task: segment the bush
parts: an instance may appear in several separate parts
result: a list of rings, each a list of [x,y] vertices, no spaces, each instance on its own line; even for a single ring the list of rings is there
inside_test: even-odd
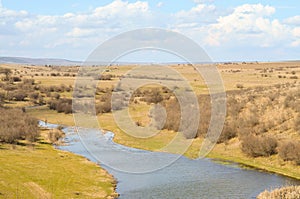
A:
[[[12,93],[11,94],[10,98],[16,101],[24,101],[27,96],[26,94],[21,91],[16,91]]]
[[[23,84],[32,85],[36,84],[35,83],[34,79],[23,79]]]
[[[95,79],[99,80],[103,80],[107,81],[111,80],[113,76],[110,74],[102,75],[104,74],[101,75]]]
[[[292,161],[296,162],[296,164],[300,165],[300,142],[290,141],[288,142],[284,142],[286,143],[281,144],[278,151],[279,151],[279,155],[283,160],[288,161]]]
[[[54,93],[50,96],[53,98],[57,100],[60,99],[60,94],[58,93]]]
[[[260,196],[256,197],[259,199],[298,199],[300,195],[300,186],[291,186],[289,187],[285,187],[273,190],[274,191],[268,192],[270,191],[265,191],[258,195]]]
[[[227,101],[227,112],[228,116],[234,117],[238,116],[242,109],[243,109],[244,105],[245,104],[243,104],[233,97],[229,97]]]
[[[72,113],[72,99],[68,99],[64,98],[64,99],[53,100],[49,102],[49,108],[53,110],[55,110],[59,113],[63,113],[67,114]]]
[[[298,79],[298,76],[290,76],[290,79]]]
[[[166,121],[164,127],[164,129],[172,130],[174,131],[178,131],[179,129],[181,119],[181,115],[180,106],[178,101],[175,97],[174,99],[170,99],[166,104],[165,102],[166,117]],[[159,120],[161,118],[156,118]],[[156,121],[158,122],[160,121]]]
[[[198,132],[197,131],[197,136],[202,136],[207,134],[209,126],[211,117],[211,100],[209,95],[200,95],[198,98],[200,113],[200,118]]]
[[[227,141],[237,136],[236,127],[233,123],[225,123],[225,125],[221,134],[218,140],[218,143],[222,143]]]
[[[111,101],[108,100],[104,102],[99,103],[101,104],[96,105],[96,112],[97,114],[102,113],[107,113],[111,112]]]
[[[163,101],[163,97],[160,90],[161,89],[155,88],[152,89],[144,92],[144,97],[140,100],[142,100],[148,103],[148,104],[152,104],[151,103],[157,104]]]
[[[236,84],[236,87],[240,89],[243,89],[245,87],[241,84]]]
[[[39,137],[38,121],[35,119],[29,116],[21,110],[19,109],[10,109],[0,108],[0,141],[8,143],[12,143],[19,139],[26,139],[30,141],[34,141]]]
[[[12,81],[15,82],[21,82],[22,81],[20,77],[14,76],[16,77],[12,77]]]
[[[60,130],[62,129],[56,128],[58,129],[54,129],[50,130],[49,135],[48,133],[48,138],[51,143],[54,144],[58,144],[59,141],[62,137],[63,139],[64,133]]]
[[[241,148],[243,152],[252,157],[266,156],[265,157],[275,154],[276,154],[277,142],[277,141],[275,138],[271,137],[260,137],[251,135],[249,136],[244,136],[242,139],[242,143]]]
[[[5,77],[1,79],[4,81],[9,81],[9,78],[12,73],[11,69],[5,68],[0,68],[0,74],[4,74],[5,76]]]
[[[39,98],[39,93],[37,92],[32,92],[34,93],[30,93],[29,96],[31,99],[36,100]]]

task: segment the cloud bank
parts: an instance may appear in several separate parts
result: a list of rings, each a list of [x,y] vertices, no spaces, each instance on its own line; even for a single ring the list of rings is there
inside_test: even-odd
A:
[[[147,1],[138,1],[131,3],[121,0],[115,0],[109,4],[94,9],[87,12],[77,13],[67,13],[60,15],[37,15],[24,11],[20,11],[10,10],[0,5],[0,54],[11,56],[50,57],[56,57],[82,60],[100,43],[113,36],[126,31],[139,28],[152,27],[165,28],[183,33],[196,41],[207,50],[208,54],[213,53],[216,60],[231,60],[254,59],[255,55],[247,56],[246,54],[242,56],[235,53],[235,50],[242,50],[246,53],[251,49],[257,49],[257,59],[278,59],[279,54],[285,59],[292,59],[300,56],[295,52],[300,50],[300,16],[295,16],[282,20],[274,18],[275,13],[277,12],[276,8],[269,5],[255,4],[244,4],[225,11],[220,9],[210,1],[196,1],[194,7],[186,10],[181,10],[175,13],[160,13],[156,10],[164,6],[164,2],[160,2],[152,8]],[[230,48],[232,52],[228,52]]]

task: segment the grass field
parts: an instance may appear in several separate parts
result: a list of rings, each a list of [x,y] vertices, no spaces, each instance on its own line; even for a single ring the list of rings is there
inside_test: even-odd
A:
[[[6,144],[0,145],[0,198],[112,198],[117,195],[114,193],[115,181],[112,176],[95,164],[80,156],[70,153],[56,150],[51,144],[41,141],[33,147],[18,145],[14,146]],[[48,130],[43,130],[43,134],[46,134]]]
[[[226,91],[258,87],[266,87],[279,84],[299,82],[300,62],[264,63],[255,63],[236,63],[216,64],[219,70],[223,79]],[[236,162],[253,167],[300,179],[300,167],[291,162],[280,160],[276,154],[269,157],[264,157],[252,158],[244,154],[240,148],[240,141],[237,139],[232,139],[229,143],[217,144],[208,157]],[[127,134],[117,126],[111,113],[98,114],[99,125],[101,129],[109,130],[115,133],[115,142],[128,146],[143,149],[155,151],[164,151],[173,153],[177,153],[176,147],[167,149],[163,148],[178,134],[176,132],[164,130],[150,138],[143,139],[139,139]],[[50,73],[57,69],[40,66],[33,67],[25,66],[20,67],[8,65],[4,67],[13,67],[17,75],[19,70],[22,75],[33,78],[42,85],[46,86],[66,84],[72,86],[76,78],[72,76],[64,77],[65,72],[75,74],[79,67],[58,68],[56,72],[60,73],[60,77],[52,77]],[[41,120],[46,120],[52,123],[71,126],[75,125],[73,116],[70,114],[58,113],[53,110],[49,110],[46,105],[35,109],[28,109],[27,112]],[[176,70],[184,76],[190,83],[197,94],[207,93],[207,89],[200,75],[196,73],[192,67],[187,65],[175,65],[170,67]],[[99,81],[98,87],[109,88],[117,83],[120,77],[130,70],[134,69],[136,66],[111,66],[107,72],[115,76],[109,81]],[[142,124],[143,127],[150,123],[148,115],[149,106],[139,102],[135,107],[130,107],[130,113],[134,121]],[[197,158],[203,139],[204,138],[198,138],[193,140],[190,148],[186,151],[184,155],[190,158]],[[281,139],[290,138],[298,140],[300,136],[289,130],[280,132],[275,126],[274,131],[268,133],[270,134],[274,133]],[[9,106],[22,106],[27,105],[26,102],[18,103],[11,103]],[[276,110],[269,110],[271,118],[276,115]],[[179,138],[176,144],[180,144],[186,142],[183,138]],[[62,97],[71,97],[71,91]]]

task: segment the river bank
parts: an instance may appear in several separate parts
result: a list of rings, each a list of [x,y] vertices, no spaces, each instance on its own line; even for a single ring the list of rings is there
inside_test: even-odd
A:
[[[281,160],[275,155],[268,157],[261,157],[255,158],[249,157],[242,153],[237,139],[234,139],[225,144],[217,144],[207,157],[218,160],[234,162],[252,168],[278,174],[300,180],[300,166],[297,166],[291,162],[285,162]],[[151,138],[143,139],[138,139],[128,135],[118,128],[114,122],[112,114],[103,114],[98,117],[101,122],[102,128],[107,129],[115,133],[114,142],[125,146],[152,151],[157,151],[171,141],[176,134],[175,132],[169,131],[163,131],[159,134]],[[47,118],[48,122],[63,124],[69,126],[74,126],[73,116],[70,114],[58,113],[54,111],[45,109],[32,109],[27,112],[41,120]],[[193,142],[190,148],[186,152],[184,156],[191,159],[197,158],[203,139],[197,137]]]
[[[288,184],[298,184],[300,183],[291,179],[267,173],[241,168],[234,164],[225,165],[217,163],[208,159],[191,160],[183,156],[179,157],[174,154],[141,150],[120,145],[112,141],[114,136],[111,132],[104,134],[98,130],[94,129],[86,129],[80,128],[76,130],[72,127],[67,127],[62,130],[66,133],[66,140],[68,144],[60,147],[59,148],[85,157],[94,162],[98,163],[118,180],[117,191],[120,195],[120,199],[135,198],[198,198],[215,198],[221,195],[230,198],[253,198],[266,189],[284,186]],[[169,159],[174,161],[167,165]]]
[[[273,155],[269,157],[259,157],[255,158],[245,155],[241,150],[239,146],[239,142],[237,139],[233,139],[228,143],[216,144],[212,151],[206,157],[215,160],[219,160],[223,162],[232,162],[237,163],[244,167],[255,169],[259,171],[263,171],[273,173],[284,176],[300,180],[300,166],[298,166],[292,162],[286,162],[277,157],[279,155]],[[142,142],[137,139],[132,138],[124,133],[119,129],[115,127],[116,136],[114,137],[114,141],[119,144],[140,149],[154,151],[161,151],[157,150],[169,143],[176,133],[174,132],[164,132],[155,139],[143,140]],[[203,142],[203,138],[196,138],[186,152],[183,155],[188,158],[193,159],[197,159],[199,156],[199,151]],[[160,142],[157,140],[161,138],[163,140]],[[177,151],[166,151],[172,153]]]
[[[227,162],[232,162],[240,164],[242,167],[246,167],[262,171],[273,173],[280,175],[285,176],[299,180],[300,180],[300,166],[298,166],[292,162],[286,162],[280,159],[277,155],[273,155],[269,157],[258,157],[254,158],[246,155],[242,152],[239,146],[239,141],[236,139],[234,139],[229,142],[231,143],[223,144],[216,144],[214,148],[207,156],[207,157],[212,159],[219,160]],[[194,145],[184,154],[188,157],[192,159],[198,157],[198,151],[194,149],[195,147]],[[201,146],[202,140],[196,140],[195,145],[200,148]]]

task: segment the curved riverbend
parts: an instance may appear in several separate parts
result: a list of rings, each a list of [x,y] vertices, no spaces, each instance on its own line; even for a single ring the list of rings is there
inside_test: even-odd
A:
[[[170,158],[174,158],[174,154],[151,152],[127,147],[117,144],[112,141],[114,134],[110,132],[105,134],[95,129],[80,129],[85,132],[80,137],[73,127],[67,127],[62,130],[66,133],[65,141],[68,145],[58,147],[62,150],[66,150],[83,156],[97,163],[101,162],[101,166],[114,176],[118,180],[117,189],[121,199],[144,198],[201,198],[205,199],[216,198],[229,198],[233,199],[248,198],[255,198],[258,194],[266,189],[271,189],[287,185],[300,185],[299,181],[286,177],[260,171],[241,168],[236,164],[223,165],[208,159],[191,160],[182,156],[172,164],[168,166],[155,171],[142,174],[125,172],[114,169],[110,166],[121,168],[140,168],[142,164],[146,168],[153,168],[158,164],[157,160],[161,159],[162,161]],[[49,128],[54,128],[58,125],[46,124],[40,121],[40,125]],[[123,155],[128,154],[134,158],[139,153],[138,157],[145,157],[145,159],[140,159],[129,158]],[[88,152],[79,139],[84,139],[84,143],[88,144],[89,151]],[[148,160],[152,156],[156,158]]]

